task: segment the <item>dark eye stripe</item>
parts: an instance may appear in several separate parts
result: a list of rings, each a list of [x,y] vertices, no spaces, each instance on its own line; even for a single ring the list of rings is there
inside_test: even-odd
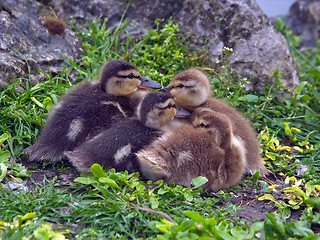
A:
[[[162,108],[159,108],[163,110],[166,109],[176,108],[177,107],[173,104],[169,103],[166,107]]]
[[[173,86],[170,88],[192,88],[195,86],[186,86],[182,84],[181,84],[177,86]],[[183,87],[180,87],[180,85],[183,85]]]
[[[131,72],[130,74],[126,76],[118,75],[117,76],[117,77],[122,78],[127,78],[131,79],[136,78],[140,78],[138,76],[134,76]]]
[[[131,72],[127,77],[131,79],[133,79],[135,77]]]

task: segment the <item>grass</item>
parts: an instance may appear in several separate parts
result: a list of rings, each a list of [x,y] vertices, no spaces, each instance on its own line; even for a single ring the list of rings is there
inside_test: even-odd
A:
[[[34,86],[29,86],[29,79],[14,79],[10,85],[0,93],[0,110],[2,114],[0,121],[0,179],[2,183],[0,191],[0,213],[0,239],[51,239],[55,238],[84,239],[195,239],[199,238],[228,239],[273,239],[318,239],[318,229],[320,222],[319,178],[320,154],[319,94],[320,84],[319,70],[320,54],[319,48],[298,50],[299,40],[279,19],[277,27],[287,39],[299,69],[300,85],[291,92],[283,88],[280,72],[274,72],[274,83],[259,91],[246,92],[244,86],[247,80],[233,72],[228,66],[228,59],[234,51],[228,47],[223,49],[224,56],[216,62],[220,68],[213,68],[209,62],[205,50],[196,53],[188,44],[188,38],[179,32],[179,26],[171,20],[164,24],[161,19],[156,21],[156,29],[149,32],[138,42],[132,41],[127,32],[130,25],[123,19],[115,31],[107,30],[107,20],[98,19],[98,22],[87,22],[86,28],[76,30],[83,43],[84,56],[78,61],[67,59],[65,69],[59,75],[53,76],[49,73],[42,72],[47,80]],[[112,169],[105,172],[97,165],[92,166],[92,174],[82,175],[62,188],[56,177],[50,181],[45,178],[42,183],[32,183],[31,169],[39,169],[54,168],[57,173],[67,173],[72,170],[64,163],[36,165],[26,169],[19,161],[24,158],[23,149],[34,142],[52,107],[73,85],[68,79],[72,70],[77,73],[76,82],[96,78],[103,63],[116,58],[126,59],[136,65],[143,74],[165,86],[177,72],[196,66],[201,67],[209,77],[213,86],[212,95],[224,99],[246,115],[252,122],[258,133],[263,151],[262,155],[269,169],[279,178],[285,182],[281,185],[273,185],[259,178],[258,173],[251,177],[246,177],[236,186],[226,191],[221,191],[215,194],[203,192],[200,187],[203,182],[202,178],[194,179],[194,188],[186,188],[172,184],[168,185],[162,182],[143,181],[138,173],[116,172]],[[243,196],[263,204],[273,204],[276,213],[266,213],[266,220],[260,222],[253,219],[251,223],[237,214],[247,208],[231,202],[239,196]],[[30,187],[26,190],[22,189],[5,188],[7,181],[21,183]],[[287,219],[299,210],[299,215],[293,222]],[[14,91],[17,86],[23,86],[25,91],[18,93]],[[296,173],[301,167],[306,170],[300,174]]]

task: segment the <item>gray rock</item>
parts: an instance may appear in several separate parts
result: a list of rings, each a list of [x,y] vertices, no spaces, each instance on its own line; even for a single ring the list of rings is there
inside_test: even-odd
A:
[[[37,68],[47,73],[50,66],[50,71],[53,76],[61,72],[65,63],[65,61],[62,56],[67,56],[70,58],[78,58],[82,52],[80,42],[74,32],[67,27],[63,35],[58,35],[52,34],[40,23],[41,18],[45,12],[49,12],[45,6],[38,2],[30,0],[23,1],[13,0],[5,0],[0,2],[0,85],[5,86],[13,80],[21,77],[24,81],[29,80],[31,85],[45,79],[44,75],[37,70]]]
[[[10,189],[15,191],[20,194],[21,192],[22,194],[28,191],[28,187],[25,184],[12,181],[8,181],[7,183],[0,183],[1,184],[3,189],[5,190],[9,190]]]
[[[298,84],[298,79],[286,41],[275,29],[271,22],[262,12],[254,0],[230,0],[226,1],[210,0],[170,0],[166,1],[152,0],[133,0],[128,8],[125,16],[135,28],[128,28],[131,38],[138,38],[155,27],[154,20],[158,18],[168,19],[171,15],[182,31],[191,36],[191,44],[197,48],[202,48],[205,44],[212,62],[221,57],[223,45],[234,49],[234,53],[229,60],[230,67],[244,77],[250,80],[250,88],[259,89],[272,82],[271,76],[277,68],[284,73],[285,87],[292,88]],[[3,0],[0,6],[0,60],[0,84],[4,85],[15,78],[27,78],[34,84],[44,78],[36,69],[40,69],[46,72],[49,66],[52,73],[56,74],[60,72],[64,63],[61,54],[73,58],[77,58],[81,52],[78,39],[72,31],[67,27],[64,36],[51,34],[40,23],[39,18],[43,12],[48,12],[48,8],[38,2],[31,0],[22,1],[14,0]],[[95,19],[100,15],[104,18],[108,18],[108,26],[111,30],[117,26],[128,4],[114,0],[73,0],[67,1],[57,0],[51,2],[57,15],[67,21],[74,15],[81,16],[73,18],[77,24],[84,24],[84,18]],[[28,73],[28,67],[24,59],[16,52],[18,51],[25,57],[30,67],[30,79]]]
[[[230,0],[226,1],[216,0],[170,0],[166,1],[152,0],[132,0],[131,4],[128,8],[125,16],[134,27],[128,29],[131,37],[134,38],[140,37],[145,33],[155,27],[154,20],[158,18],[167,19],[172,16],[175,22],[179,24],[181,30],[190,35],[192,43],[196,48],[202,48],[205,43],[213,64],[217,58],[221,57],[223,46],[234,48],[234,55],[230,57],[230,65],[236,72],[250,80],[249,88],[259,89],[265,86],[267,82],[271,84],[272,79],[270,78],[277,69],[284,73],[285,86],[290,89],[296,86],[299,81],[288,46],[284,38],[275,28],[270,20],[263,13],[254,0]],[[108,27],[112,28],[116,27],[125,11],[127,4],[121,1],[111,0],[106,1],[100,0],[73,0],[69,1],[57,0],[52,3],[57,14],[65,19],[72,15],[77,14],[89,19],[94,20],[100,15],[104,18],[108,18]],[[77,22],[81,21],[78,17]]]
[[[298,35],[302,37],[303,41],[301,45],[303,48],[308,46],[313,47],[317,47],[316,40],[320,38],[320,0],[297,0],[291,7],[288,15],[286,18],[286,24],[288,25],[295,35]]]
[[[202,38],[208,39],[207,47],[212,61],[220,57],[222,47],[226,46],[234,49],[234,55],[229,58],[230,67],[242,76],[250,79],[250,84],[249,88],[260,89],[264,87],[266,83],[273,82],[270,78],[277,69],[284,73],[285,86],[290,89],[297,85],[299,81],[297,74],[292,62],[292,58],[286,40],[275,28],[272,23],[253,0],[249,1],[230,0],[226,1],[210,0],[204,0],[200,3],[197,1],[186,1],[182,10],[176,18],[182,24],[182,29],[192,36],[194,41],[200,46]]]

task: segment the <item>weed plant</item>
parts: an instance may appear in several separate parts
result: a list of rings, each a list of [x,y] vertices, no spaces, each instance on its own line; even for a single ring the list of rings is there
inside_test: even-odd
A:
[[[0,237],[4,239],[49,239],[55,238],[91,239],[231,239],[319,239],[313,227],[320,224],[318,209],[320,205],[319,200],[320,131],[319,120],[319,63],[320,55],[319,48],[298,50],[299,40],[279,19],[277,26],[287,39],[299,69],[300,84],[291,92],[284,88],[281,79],[282,75],[277,70],[274,74],[274,83],[259,91],[245,91],[245,85],[248,80],[234,73],[227,63],[233,51],[230,47],[222,49],[224,56],[215,63],[220,69],[213,69],[204,50],[196,53],[188,43],[188,38],[180,33],[179,26],[171,20],[165,23],[161,20],[156,20],[156,29],[149,32],[139,42],[131,41],[127,30],[130,26],[123,18],[116,30],[109,30],[107,20],[99,19],[95,22],[87,22],[86,28],[77,29],[78,35],[83,42],[83,57],[77,61],[66,59],[65,70],[53,77],[50,72],[41,72],[47,80],[34,86],[29,85],[30,79],[14,79],[0,94],[1,127],[0,138],[0,199]],[[194,179],[194,188],[186,188],[172,184],[168,185],[162,182],[143,181],[138,173],[130,174],[123,172],[118,173],[113,170],[103,171],[100,166],[94,165],[91,170],[92,174],[81,175],[67,189],[60,189],[55,180],[49,181],[44,180],[43,184],[28,190],[5,188],[7,181],[30,182],[30,175],[19,161],[23,154],[23,149],[34,142],[52,107],[70,88],[78,82],[97,78],[102,65],[109,60],[119,58],[127,60],[136,65],[143,74],[165,86],[176,73],[192,67],[199,67],[207,74],[213,86],[212,95],[220,98],[234,106],[251,120],[259,135],[263,152],[262,155],[268,168],[279,177],[286,179],[286,187],[271,185],[259,179],[259,172],[227,191],[221,191],[215,194],[203,192],[201,188],[204,178]],[[229,199],[238,194],[246,194],[247,189],[256,189],[255,199],[266,202],[272,202],[278,210],[274,213],[266,214],[266,220],[251,224],[238,217],[237,213],[245,208],[231,203]],[[300,209],[303,213],[298,221],[287,222],[294,209]],[[283,193],[283,199],[276,198],[274,193]],[[15,92],[17,86],[22,86],[25,91]],[[69,80],[72,71],[77,73],[73,80]],[[298,174],[297,170],[302,166],[305,170]]]
[[[169,19],[167,23],[160,29],[160,25],[164,20],[159,19],[155,21],[156,25],[156,29],[149,31],[140,42],[136,44],[135,48],[127,58],[136,65],[139,66],[143,74],[148,75],[153,79],[159,82],[164,86],[168,85],[170,81],[177,73],[190,68],[198,66],[203,66],[207,64],[207,55],[204,49],[197,52],[193,50],[188,42],[188,38],[180,33],[178,24],[174,24],[173,20]]]

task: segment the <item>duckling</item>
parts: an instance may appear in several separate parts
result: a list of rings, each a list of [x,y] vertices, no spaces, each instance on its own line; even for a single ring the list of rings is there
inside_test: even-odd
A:
[[[260,175],[264,177],[269,172],[263,164],[260,155],[260,146],[256,134],[248,120],[228,104],[218,99],[210,97],[211,85],[206,75],[200,71],[195,69],[191,69],[182,72],[174,77],[170,83],[168,89],[170,93],[173,97],[177,105],[181,106],[191,112],[198,107],[205,107],[215,111],[215,112],[224,114],[228,118],[229,118],[233,126],[233,135],[238,137],[241,142],[243,142],[244,152],[245,150],[246,166],[247,172],[252,174],[260,169]]]
[[[97,163],[107,168],[114,168],[118,171],[122,171],[127,170],[131,172],[135,171],[139,171],[139,167],[136,161],[136,156],[134,155],[137,151],[157,138],[166,127],[168,123],[172,120],[174,116],[186,116],[191,115],[185,111],[177,111],[173,99],[159,92],[153,92],[148,94],[142,99],[138,109],[138,116],[115,123],[108,129],[102,132],[98,135],[87,141],[82,144],[73,151],[69,151],[65,152],[72,164],[76,167],[79,172],[85,172],[89,171],[92,164]]]
[[[151,180],[157,180],[162,179],[170,184],[171,182],[189,187],[193,178],[200,176],[206,177],[208,181],[202,188],[212,191],[228,188],[238,182],[245,171],[245,161],[243,149],[239,144],[237,138],[233,135],[232,122],[222,113],[218,113],[206,108],[199,108],[192,113],[190,119],[193,125],[187,124],[183,124],[172,131],[167,131],[159,138],[146,147],[136,153],[139,162],[141,174]]]
[[[112,122],[116,120],[131,117],[133,114],[133,109],[130,105],[130,97],[139,89],[156,89],[161,88],[160,84],[152,81],[140,75],[138,69],[131,64],[121,60],[115,60],[109,62],[104,66],[99,80],[93,81],[89,81],[82,83],[61,99],[52,111],[38,139],[35,144],[25,150],[26,154],[30,156],[29,160],[59,160],[64,158],[64,152],[73,150],[87,139],[91,138],[101,131],[110,127]]]

